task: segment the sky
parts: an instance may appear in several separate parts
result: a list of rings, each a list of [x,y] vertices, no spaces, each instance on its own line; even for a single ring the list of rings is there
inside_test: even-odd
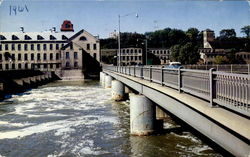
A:
[[[118,15],[121,15],[121,32],[134,32],[143,33],[157,30],[167,28],[167,27],[185,30],[192,27],[198,28],[200,31],[208,28],[214,30],[217,37],[220,30],[234,28],[238,36],[244,36],[239,30],[243,27],[250,24],[250,1],[242,0],[217,0],[136,0],[55,0],[0,0],[0,32],[17,32],[21,26],[24,27],[24,32],[39,32],[48,30],[55,26],[59,32],[61,24],[65,20],[70,20],[74,25],[75,32],[83,29],[94,35],[98,35],[102,38],[107,38],[110,32],[118,29]],[[139,17],[135,17],[137,13]]]

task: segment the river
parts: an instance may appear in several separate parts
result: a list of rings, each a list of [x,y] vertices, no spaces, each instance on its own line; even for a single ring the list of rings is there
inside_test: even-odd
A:
[[[10,98],[0,102],[0,157],[55,157],[60,156],[65,157],[96,156],[107,157],[111,156],[124,157],[148,157],[201,156],[222,156],[211,148],[191,133],[185,131],[181,133],[169,133],[160,135],[135,137],[130,135],[129,128],[129,101],[119,102],[113,102],[111,99],[111,90],[102,88],[97,81],[75,82],[71,82],[57,81],[26,92],[18,95],[14,95]],[[172,122],[165,121],[165,128],[173,126]]]

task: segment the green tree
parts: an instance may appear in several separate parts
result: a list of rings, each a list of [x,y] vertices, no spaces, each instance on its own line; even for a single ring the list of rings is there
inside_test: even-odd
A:
[[[226,56],[217,56],[213,59],[213,63],[216,64],[227,64],[228,62],[228,60]]]
[[[241,33],[244,33],[248,39],[249,37],[250,39],[250,25],[246,26],[245,25],[242,29],[241,27]]]
[[[175,45],[170,48],[171,52],[172,52],[171,56],[171,60],[173,61],[177,61],[182,63],[183,64],[196,64],[199,60],[200,56],[199,55],[197,46],[190,42],[187,43],[183,45]]]
[[[224,29],[220,31],[220,38],[235,38],[236,37],[236,33],[234,29]]]

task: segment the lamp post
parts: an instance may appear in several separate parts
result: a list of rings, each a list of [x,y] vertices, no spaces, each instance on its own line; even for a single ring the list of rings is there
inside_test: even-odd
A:
[[[133,13],[124,14],[126,15],[120,15],[119,13],[118,18],[118,52],[117,57],[118,55],[118,65],[120,70],[121,62],[121,52],[120,37],[120,21],[121,17],[124,17],[134,14],[137,16],[135,17],[138,18],[138,14],[137,13],[135,14],[135,12],[131,12]]]

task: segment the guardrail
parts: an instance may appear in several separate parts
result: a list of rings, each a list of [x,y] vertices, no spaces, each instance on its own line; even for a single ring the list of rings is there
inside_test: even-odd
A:
[[[208,70],[212,68],[216,69],[216,71],[220,71],[232,73],[249,74],[250,74],[250,64],[228,64],[212,65],[209,64],[205,65],[183,65],[184,68],[189,69],[206,70]]]
[[[250,117],[250,75],[238,74],[234,74],[222,72],[215,71],[215,69],[205,70],[178,69],[172,69],[160,67],[155,67],[149,66],[145,67],[141,66],[106,66],[102,69],[120,73],[132,76],[160,84],[164,86],[170,87],[176,89],[180,92],[188,93],[203,99],[209,101],[211,107],[218,105],[223,106],[234,111],[242,114],[246,116]]]

